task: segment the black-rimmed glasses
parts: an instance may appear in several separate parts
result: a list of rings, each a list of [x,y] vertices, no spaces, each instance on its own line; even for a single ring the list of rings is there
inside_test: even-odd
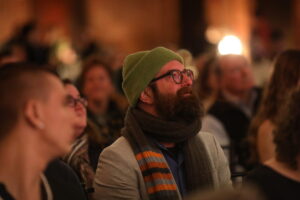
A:
[[[78,104],[79,103],[85,107],[87,107],[88,103],[86,99],[82,97],[75,98],[71,96],[69,96],[68,101],[68,103],[70,106],[75,108]]]
[[[170,76],[172,77],[173,81],[177,84],[181,84],[184,78],[184,73],[190,80],[194,81],[194,74],[192,70],[188,69],[184,69],[183,71],[177,70],[171,70],[164,74],[158,77],[153,79],[151,82],[152,83],[165,77]]]

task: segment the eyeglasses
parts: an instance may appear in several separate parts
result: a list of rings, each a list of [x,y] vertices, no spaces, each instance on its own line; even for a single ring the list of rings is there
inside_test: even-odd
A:
[[[151,82],[152,83],[165,77],[170,76],[172,77],[173,81],[177,84],[181,84],[183,80],[183,75],[185,74],[190,80],[194,81],[194,74],[192,70],[188,69],[184,69],[183,71],[177,70],[171,70],[164,74],[158,77],[153,79]]]
[[[70,106],[75,108],[78,104],[79,103],[85,107],[87,107],[88,103],[86,99],[82,97],[76,98],[75,98],[71,96],[69,96],[68,101],[68,103]]]

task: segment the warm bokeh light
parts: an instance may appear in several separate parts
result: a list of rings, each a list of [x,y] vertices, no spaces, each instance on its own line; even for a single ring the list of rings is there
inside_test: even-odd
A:
[[[242,54],[243,48],[242,49],[242,44],[239,38],[233,35],[227,35],[229,36],[225,36],[219,43],[218,46],[218,50],[219,54],[224,55],[230,54],[234,54],[238,55]]]
[[[212,44],[217,44],[222,38],[224,30],[220,29],[222,28],[212,27],[208,27],[205,33],[205,34],[207,41],[211,43]]]

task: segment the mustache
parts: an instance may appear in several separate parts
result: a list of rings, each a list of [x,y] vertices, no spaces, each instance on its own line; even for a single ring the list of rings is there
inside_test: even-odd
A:
[[[193,92],[192,87],[184,87],[180,89],[177,91],[177,96],[181,97],[186,94],[193,94]]]

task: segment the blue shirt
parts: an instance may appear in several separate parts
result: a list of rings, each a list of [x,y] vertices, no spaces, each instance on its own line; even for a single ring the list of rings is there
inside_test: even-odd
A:
[[[172,174],[175,180],[179,190],[182,196],[184,196],[187,194],[186,185],[186,180],[184,166],[184,155],[181,146],[175,147],[176,149],[177,147],[176,153],[167,148],[160,144],[156,142],[157,145],[162,152],[170,168]]]

